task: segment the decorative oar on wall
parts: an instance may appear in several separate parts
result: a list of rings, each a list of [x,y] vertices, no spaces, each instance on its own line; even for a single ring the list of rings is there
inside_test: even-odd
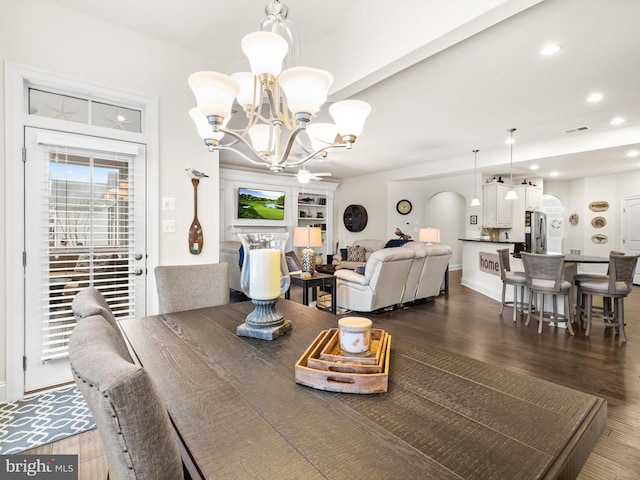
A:
[[[189,250],[191,254],[197,255],[202,252],[204,240],[203,237],[203,231],[198,219],[197,212],[198,209],[197,204],[197,189],[201,178],[206,178],[209,176],[204,173],[188,167],[186,170],[191,179],[194,191],[194,217],[189,230]]]

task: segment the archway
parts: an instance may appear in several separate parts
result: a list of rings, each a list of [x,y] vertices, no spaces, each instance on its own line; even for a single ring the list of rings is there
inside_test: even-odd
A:
[[[440,229],[441,239],[441,243],[449,246],[453,249],[453,253],[450,263],[450,269],[460,269],[462,264],[462,249],[459,239],[465,237],[465,227],[466,205],[465,199],[461,194],[451,191],[445,191],[434,195],[427,201],[426,215],[427,225]]]

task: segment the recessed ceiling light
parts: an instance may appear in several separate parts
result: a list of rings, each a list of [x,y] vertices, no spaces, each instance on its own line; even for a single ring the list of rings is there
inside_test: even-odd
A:
[[[558,52],[561,48],[562,47],[558,44],[554,43],[549,43],[544,46],[540,51],[540,55],[547,56],[552,55]]]
[[[555,171],[551,172],[550,175],[551,177],[555,177],[559,176],[559,172]]]
[[[601,93],[595,92],[593,93],[592,93],[587,97],[586,101],[590,103],[597,103],[601,101],[604,97]]]
[[[638,157],[640,154],[637,150],[630,150],[627,154],[628,157],[633,158]]]
[[[535,164],[533,165],[532,165],[528,168],[531,170],[535,170],[539,169],[539,166]]]
[[[625,121],[625,119],[621,117],[615,117],[611,119],[610,124],[616,126],[614,125],[619,125],[624,123]]]

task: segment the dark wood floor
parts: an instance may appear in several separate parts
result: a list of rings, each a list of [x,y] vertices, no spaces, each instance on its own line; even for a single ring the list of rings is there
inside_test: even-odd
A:
[[[492,364],[603,397],[608,401],[608,416],[607,427],[579,476],[582,480],[601,479],[631,480],[639,478],[640,460],[640,287],[636,287],[631,296],[625,300],[628,343],[620,345],[613,329],[605,327],[600,319],[595,319],[589,339],[579,327],[573,338],[562,328],[555,328],[545,324],[542,335],[538,334],[535,322],[526,327],[524,317],[513,324],[510,309],[505,309],[504,317],[499,316],[500,304],[460,285],[461,272],[451,272],[449,296],[441,296],[432,302],[404,309],[369,315],[375,325],[392,332],[396,329],[411,329],[435,346]],[[80,465],[85,465],[86,476],[81,467],[81,479],[90,480],[101,478],[103,461],[95,451],[94,433],[82,434],[79,442],[67,442],[68,448],[53,447],[56,453],[80,454]],[[90,445],[87,453],[80,447],[84,444]],[[89,441],[82,440],[84,435],[89,436]]]

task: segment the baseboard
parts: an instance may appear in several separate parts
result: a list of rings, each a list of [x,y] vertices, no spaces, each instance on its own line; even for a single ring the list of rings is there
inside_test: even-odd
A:
[[[0,385],[0,404],[3,404],[7,403],[7,397],[6,386],[6,382],[1,382]]]

